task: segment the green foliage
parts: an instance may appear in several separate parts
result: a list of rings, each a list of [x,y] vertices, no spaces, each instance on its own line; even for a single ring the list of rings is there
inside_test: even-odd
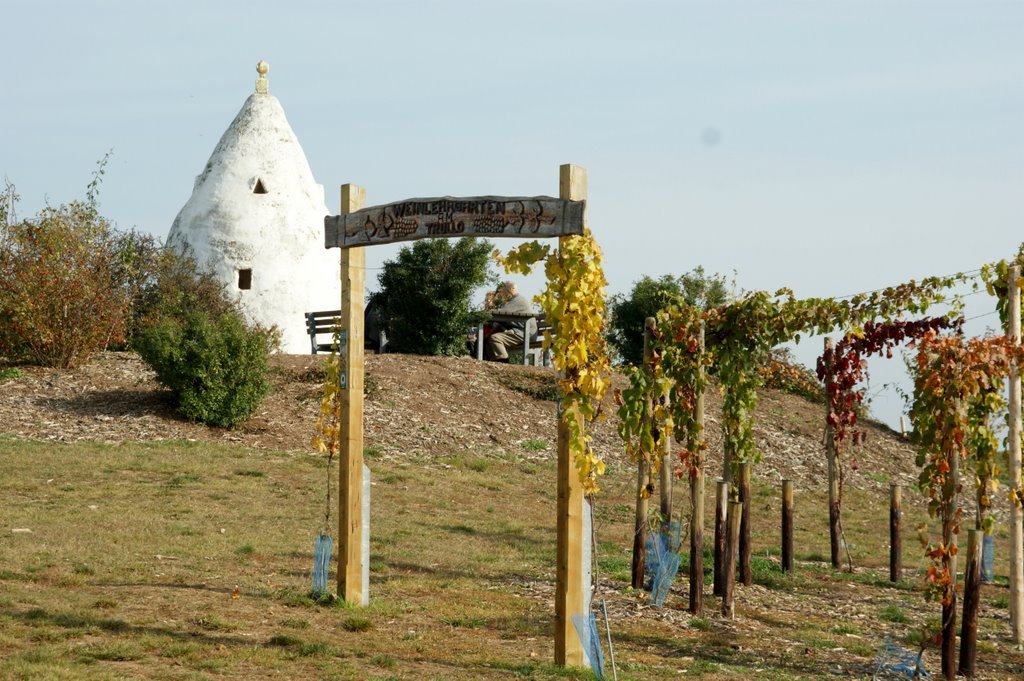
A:
[[[149,250],[149,243],[135,241],[136,251],[149,265],[141,268],[134,289],[135,323],[138,327],[131,344],[157,375],[157,380],[175,394],[180,412],[187,418],[216,426],[228,427],[249,418],[269,389],[267,359],[277,345],[277,330],[249,326],[238,307],[211,273],[201,270],[191,256],[177,254],[169,250]]]
[[[461,355],[466,353],[466,331],[482,319],[482,313],[471,310],[471,297],[476,288],[498,280],[489,267],[491,244],[471,237],[454,241],[446,239],[429,239],[417,241],[410,247],[402,247],[396,260],[386,262],[378,278],[381,289],[370,296],[370,303],[378,306],[390,344],[396,351],[424,355]]]
[[[274,345],[274,332],[259,328],[249,328],[239,312],[235,311],[214,315],[200,309],[187,309],[176,315],[165,315],[140,329],[134,343],[135,348],[154,371],[160,383],[172,390],[178,400],[179,410],[186,418],[217,426],[228,427],[246,419],[253,413],[270,386],[266,378],[268,356]]]
[[[902,608],[895,604],[889,604],[882,608],[878,616],[883,620],[898,623],[906,623],[910,622],[910,619]]]
[[[728,292],[725,278],[720,275],[706,275],[701,266],[679,277],[664,275],[657,279],[646,276],[635,282],[628,296],[620,294],[613,296],[609,302],[611,320],[609,324],[608,342],[624,363],[638,367],[642,361],[644,320],[649,317],[655,317],[658,311],[675,301],[681,301],[689,305],[704,309],[721,305],[728,301]]]
[[[699,474],[705,443],[699,422],[694,417],[695,400],[706,384],[705,371],[715,374],[723,395],[722,422],[725,463],[736,480],[739,463],[757,464],[761,457],[753,439],[753,415],[764,378],[759,370],[770,360],[772,349],[786,342],[799,342],[802,334],[823,334],[838,328],[854,328],[877,319],[890,320],[906,312],[922,314],[934,303],[945,301],[945,290],[967,278],[961,274],[948,277],[933,277],[843,299],[797,299],[790,289],[750,292],[729,304],[704,310],[677,300],[662,308],[656,316],[655,343],[648,368],[630,373],[631,387],[618,393],[620,404],[619,415],[625,424],[619,429],[629,448],[636,438],[642,447],[653,445],[657,449],[668,436],[685,446],[678,454],[693,476]],[[666,408],[660,416],[654,413],[664,393],[663,380],[670,386]],[[961,303],[954,298],[951,315],[957,314]]]

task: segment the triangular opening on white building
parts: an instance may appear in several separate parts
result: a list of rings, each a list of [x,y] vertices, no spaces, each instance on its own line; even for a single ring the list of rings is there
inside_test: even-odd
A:
[[[268,194],[267,190],[261,179],[257,177],[252,191],[255,194]]]

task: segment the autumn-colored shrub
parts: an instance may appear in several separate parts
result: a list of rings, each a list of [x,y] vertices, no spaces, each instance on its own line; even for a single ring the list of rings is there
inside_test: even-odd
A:
[[[812,370],[798,363],[788,348],[779,347],[772,350],[769,361],[758,370],[765,387],[779,390],[783,392],[800,396],[808,400],[818,403],[824,403],[825,399],[824,387]]]
[[[118,276],[116,264],[118,257],[116,233],[111,224],[99,214],[93,202],[75,201],[55,207],[45,207],[33,220],[9,221],[12,212],[8,204],[0,229],[0,353],[9,359],[62,368],[80,366],[92,353],[122,341],[124,335],[128,301]]]

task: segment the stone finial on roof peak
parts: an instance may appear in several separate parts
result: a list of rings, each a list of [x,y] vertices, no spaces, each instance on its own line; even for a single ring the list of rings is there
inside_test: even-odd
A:
[[[266,75],[269,70],[269,66],[267,62],[261,59],[256,66],[259,77],[256,81],[256,85],[255,90],[257,94],[268,94],[269,91],[268,82]]]

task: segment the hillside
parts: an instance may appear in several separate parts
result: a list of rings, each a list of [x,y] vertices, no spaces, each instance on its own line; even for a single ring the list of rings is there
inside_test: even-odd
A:
[[[75,372],[21,366],[0,390],[0,678],[124,678],[553,679],[568,676],[552,666],[554,454],[554,370],[448,358],[367,356],[366,455],[374,476],[371,540],[371,607],[357,612],[315,606],[308,598],[313,538],[324,510],[323,459],[307,454],[318,407],[323,356],[278,356],[273,363],[273,389],[252,420],[227,431],[182,421],[141,361],[132,353],[105,353]],[[607,604],[620,680],[694,678],[817,679],[828,677],[872,678],[888,640],[915,651],[915,636],[938,612],[914,590],[922,562],[914,535],[924,516],[922,503],[909,488],[904,494],[906,579],[896,585],[887,582],[888,484],[914,481],[913,451],[900,435],[871,424],[844,502],[847,538],[857,570],[853,574],[829,570],[821,427],[823,406],[767,390],[761,396],[755,437],[764,454],[754,479],[755,584],[738,589],[736,620],[724,619],[707,583],[703,617],[686,612],[687,580],[678,578],[663,609],[650,608],[647,595],[628,588],[635,474],[621,453],[611,400],[593,430],[595,447],[611,462],[595,507],[599,599]],[[984,587],[978,679],[1019,680],[1024,658],[1009,645],[1005,581]],[[797,481],[796,573],[778,570],[778,480]],[[709,395],[712,480],[720,463],[719,396]],[[675,507],[685,509],[687,495],[679,484]],[[1005,532],[997,538],[997,555],[1005,556]],[[928,670],[936,670],[935,652],[927,651]]]
[[[100,353],[92,363],[72,372],[20,366],[18,378],[0,383],[0,432],[21,437],[58,441],[143,442],[180,439],[239,443],[258,449],[307,452],[317,414],[324,356],[277,355],[272,362],[272,391],[252,418],[229,431],[188,422],[175,415],[170,397],[155,381],[152,373],[134,353]],[[413,456],[447,456],[456,451],[517,451],[517,443],[529,439],[555,440],[554,404],[555,376],[553,369],[477,362],[469,358],[368,355],[366,359],[365,445],[379,449],[386,459]],[[772,483],[791,478],[806,489],[823,489],[826,471],[822,447],[823,407],[791,395],[765,390],[759,403],[755,435],[764,457],[755,474]],[[883,425],[868,422],[866,444],[855,451],[860,467],[849,472],[851,487],[887,490],[889,482],[912,483],[916,478],[911,447],[904,439]],[[610,394],[604,406],[605,418],[593,424],[594,448],[611,461],[622,461],[622,445],[615,431],[615,410]],[[718,419],[721,399],[715,390],[709,390],[707,411],[712,479],[720,475],[721,452]],[[623,379],[617,375],[613,385],[623,387]]]

